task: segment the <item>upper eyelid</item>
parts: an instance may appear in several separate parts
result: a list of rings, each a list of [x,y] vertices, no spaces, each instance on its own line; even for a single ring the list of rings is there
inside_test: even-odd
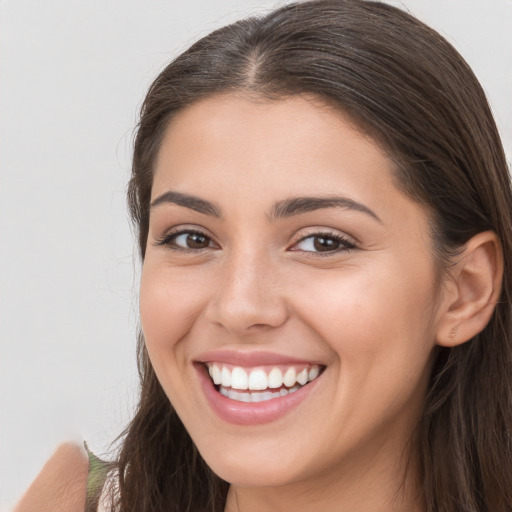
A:
[[[214,240],[214,236],[210,232],[210,231],[205,228],[201,226],[194,225],[190,225],[184,224],[186,225],[178,225],[164,230],[162,235],[159,236],[159,238],[186,233],[199,233],[204,235]]]
[[[302,237],[295,241],[292,246],[294,246],[310,238],[319,238],[321,237],[326,238],[330,238],[338,240],[346,245],[350,245],[357,248],[357,244],[351,240],[347,237],[340,234],[329,233],[325,232],[319,232],[317,233],[310,234]]]
[[[351,252],[360,248],[359,242],[353,237],[343,232],[336,229],[316,226],[312,226],[298,231],[296,239],[288,246],[286,250],[295,253],[302,253],[305,257],[312,258],[318,258],[333,257],[344,253]],[[340,246],[337,248],[326,251],[306,250],[295,247],[309,238],[322,237],[321,236],[339,240]]]
[[[318,236],[322,235],[327,236],[331,236],[337,238],[341,238],[354,244],[358,246],[359,242],[355,237],[344,232],[333,228],[321,227],[313,226],[311,227],[303,228],[297,231],[297,235],[294,238],[294,243],[298,243],[300,241],[313,236]]]
[[[218,245],[215,239],[208,231],[203,228],[190,226],[191,227],[176,226],[167,230],[160,236],[155,236],[154,245],[159,246],[163,246],[170,245],[170,241],[181,235],[186,234],[199,234],[204,236],[210,240],[213,244]],[[177,246],[176,245],[176,250],[185,250],[187,249]],[[189,249],[193,251],[197,251],[201,249]]]

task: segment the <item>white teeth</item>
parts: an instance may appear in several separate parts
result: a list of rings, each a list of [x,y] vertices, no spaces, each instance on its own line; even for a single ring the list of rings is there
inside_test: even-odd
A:
[[[294,367],[289,367],[291,368],[288,368],[283,378],[283,384],[287,387],[291,387],[295,384],[296,380],[296,372]]]
[[[266,374],[264,370],[259,369],[251,371],[249,378],[249,390],[265,390],[268,386],[268,379]]]
[[[261,401],[264,401],[269,400],[273,398],[279,397],[281,395],[277,392],[273,392],[267,391],[263,393],[261,393]]]
[[[232,400],[243,402],[253,402],[253,403],[266,401],[292,393],[300,389],[300,386],[295,386],[288,390],[284,388],[274,392],[269,391],[261,392],[241,392],[230,388],[226,388],[221,385],[219,389],[220,394]]]
[[[231,373],[231,387],[235,389],[246,390],[248,387],[248,377],[246,372],[240,367],[234,367]]]
[[[296,380],[299,384],[304,385],[308,382],[308,371],[309,370],[305,369],[303,370],[297,374],[296,379]]]
[[[315,365],[313,366],[312,366],[309,372],[308,379],[310,381],[311,381],[317,378],[319,374],[320,369],[319,366]]]
[[[255,402],[269,400],[296,391],[309,382],[316,379],[320,373],[320,365],[314,365],[302,369],[297,373],[296,368],[292,366],[288,367],[284,373],[277,367],[272,368],[269,372],[262,368],[257,368],[250,370],[240,367],[232,367],[218,363],[207,363],[208,372],[214,384],[220,387],[220,392],[231,399],[246,402]],[[243,391],[267,391],[263,393],[238,392]],[[275,393],[268,390],[276,390]]]
[[[251,395],[248,393],[239,393],[239,399],[237,400],[244,402],[250,402],[251,400]]]
[[[229,369],[225,366],[223,366],[221,376],[221,382],[222,386],[226,387],[230,387],[231,385],[231,373]]]
[[[281,387],[283,384],[283,378],[281,370],[278,368],[273,368],[270,372],[268,376],[268,387],[272,389],[276,389]]]
[[[262,401],[263,397],[262,398],[262,393],[252,393],[251,396],[251,402],[258,402]]]
[[[218,366],[218,365],[214,364],[213,365],[209,367],[209,373],[215,385],[217,385],[221,384],[222,380],[221,371]]]

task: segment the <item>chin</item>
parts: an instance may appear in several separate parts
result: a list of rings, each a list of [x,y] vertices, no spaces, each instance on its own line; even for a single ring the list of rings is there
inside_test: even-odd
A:
[[[263,487],[280,486],[303,480],[310,464],[308,464],[307,445],[294,443],[290,439],[286,444],[284,439],[273,438],[261,439],[237,439],[215,440],[215,448],[212,443],[207,443],[204,447],[197,445],[198,449],[208,465],[216,475],[233,485],[244,487]]]

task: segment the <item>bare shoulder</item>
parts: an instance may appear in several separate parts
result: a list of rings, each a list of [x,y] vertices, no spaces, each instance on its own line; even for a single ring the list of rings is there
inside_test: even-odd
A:
[[[87,482],[89,459],[86,451],[82,446],[72,443],[63,443],[58,447],[12,512],[84,512],[86,500]]]

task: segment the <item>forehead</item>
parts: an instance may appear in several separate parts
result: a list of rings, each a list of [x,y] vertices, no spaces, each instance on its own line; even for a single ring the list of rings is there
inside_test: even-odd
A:
[[[367,187],[388,187],[392,184],[393,164],[375,141],[357,129],[343,113],[312,97],[295,96],[280,100],[260,101],[232,95],[221,95],[202,100],[181,111],[168,126],[156,161],[154,183],[154,189],[167,186],[179,187],[192,180],[198,185],[222,181],[226,186],[238,182],[275,189],[282,187],[297,188],[305,186],[318,188],[318,193],[334,188],[339,189],[344,180],[348,185],[351,176]]]

